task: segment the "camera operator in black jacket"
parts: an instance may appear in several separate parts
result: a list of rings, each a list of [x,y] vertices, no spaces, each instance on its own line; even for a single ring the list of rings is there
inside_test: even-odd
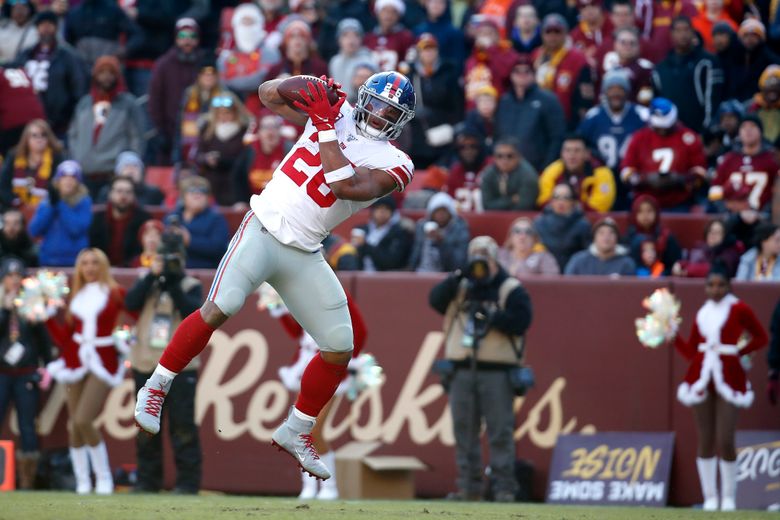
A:
[[[130,355],[137,392],[152,374],[165,347],[184,316],[193,312],[200,306],[202,299],[202,286],[199,280],[185,273],[186,253],[180,235],[167,231],[163,235],[161,244],[149,270],[142,275],[128,292],[125,299],[126,309],[140,313],[136,324],[137,338]],[[197,356],[175,380],[166,398],[166,403],[170,406],[165,407],[176,468],[175,492],[185,494],[196,494],[200,487],[202,458],[198,432],[194,418],[196,389],[200,362]],[[162,435],[149,436],[140,431],[136,437],[138,464],[137,492],[157,492],[163,487]]]
[[[430,305],[444,316],[445,344],[445,360],[437,362],[435,369],[441,375],[449,396],[456,444],[457,484],[459,490],[448,497],[460,500],[478,500],[482,489],[481,444],[479,438],[481,419],[485,419],[490,451],[490,466],[494,483],[495,501],[508,502],[514,501],[518,486],[514,473],[515,453],[513,404],[515,395],[522,395],[534,383],[529,368],[522,366],[523,336],[532,321],[532,308],[529,296],[518,280],[510,276],[497,262],[498,245],[491,237],[481,236],[471,240],[468,249],[468,266],[451,274],[432,289],[429,298]]]
[[[39,395],[40,369],[51,360],[51,343],[44,323],[31,321],[20,314],[14,302],[20,291],[25,268],[23,262],[16,257],[6,256],[0,264],[0,276],[2,280],[0,287],[0,423],[2,423],[9,404],[13,401],[16,409],[19,425],[21,449],[17,453],[17,463],[19,471],[19,489],[32,489],[39,456],[39,447],[35,424],[35,420],[38,410]]]

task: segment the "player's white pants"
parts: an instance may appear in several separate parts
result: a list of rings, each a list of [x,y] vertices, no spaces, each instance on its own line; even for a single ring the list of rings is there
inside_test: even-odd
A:
[[[250,209],[231,241],[219,265],[207,299],[215,304],[225,315],[232,316],[239,311],[247,297],[266,281],[277,291],[293,316],[314,339],[322,351],[346,352],[353,349],[353,332],[345,293],[334,272],[327,263],[320,251],[308,252],[281,243],[268,232]]]

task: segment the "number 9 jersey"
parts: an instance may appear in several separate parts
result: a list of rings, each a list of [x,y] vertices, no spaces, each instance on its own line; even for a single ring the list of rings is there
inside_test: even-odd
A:
[[[317,131],[309,120],[300,138],[274,172],[272,178],[262,193],[251,197],[250,206],[264,227],[281,243],[308,251],[318,251],[321,243],[333,228],[361,209],[369,206],[376,200],[358,201],[338,199],[327,185],[319,154]],[[409,156],[387,141],[370,139],[359,135],[353,115],[353,108],[345,102],[335,126],[338,142],[343,153],[353,166],[381,170],[395,180],[397,191],[403,191],[413,178],[413,165]]]

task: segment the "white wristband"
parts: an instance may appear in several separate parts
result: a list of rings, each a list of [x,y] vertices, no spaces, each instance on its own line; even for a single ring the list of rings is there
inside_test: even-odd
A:
[[[335,130],[331,129],[331,130],[318,131],[318,140],[320,143],[336,141],[337,137]]]
[[[324,176],[327,184],[331,183],[336,182],[352,177],[356,173],[351,165],[346,165],[330,172],[325,172]]]

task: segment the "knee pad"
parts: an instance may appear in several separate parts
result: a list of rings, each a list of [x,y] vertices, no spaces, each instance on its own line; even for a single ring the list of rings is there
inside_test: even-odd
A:
[[[234,316],[242,307],[246,298],[246,295],[242,289],[234,287],[223,287],[222,289],[213,300],[213,302],[219,309],[222,313],[228,316]]]
[[[326,332],[324,337],[318,343],[320,350],[326,352],[348,352],[353,350],[353,332],[351,324],[343,324],[332,328]]]

